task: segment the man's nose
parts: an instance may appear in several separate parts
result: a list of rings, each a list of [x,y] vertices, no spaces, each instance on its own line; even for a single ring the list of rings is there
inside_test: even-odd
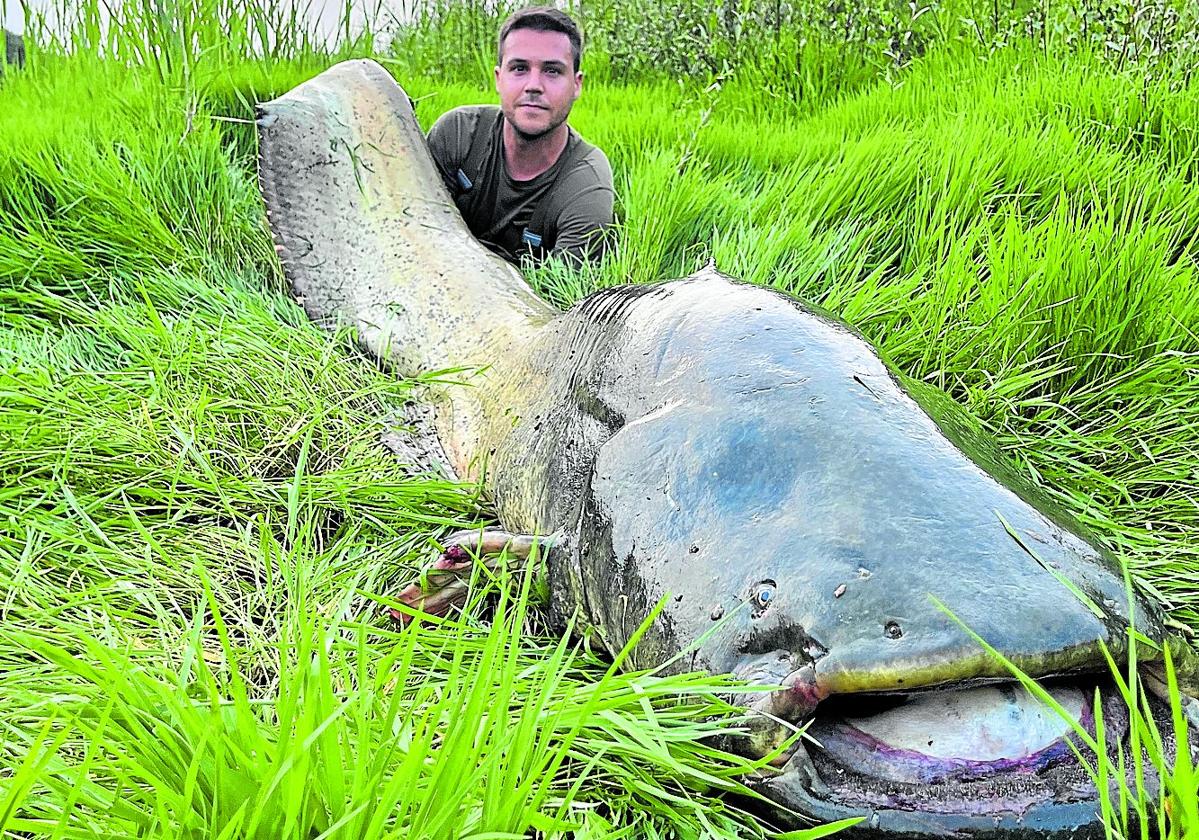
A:
[[[532,70],[527,74],[525,88],[528,91],[535,91],[540,92],[543,88],[542,73],[538,70]]]

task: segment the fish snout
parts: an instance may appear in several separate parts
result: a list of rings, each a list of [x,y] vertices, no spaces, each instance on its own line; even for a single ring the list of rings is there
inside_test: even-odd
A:
[[[757,757],[768,755],[792,738],[814,714],[818,704],[830,695],[827,688],[818,681],[815,664],[799,653],[780,649],[753,658],[735,669],[734,675],[747,683],[750,690],[737,694],[730,698],[734,704],[744,706],[751,715],[748,723],[746,740],[734,746],[735,751]],[[773,762],[780,765],[791,756],[789,750]]]
[[[776,694],[781,718],[795,722],[806,719],[814,713],[818,704],[830,695],[828,687],[820,683],[817,676],[815,662],[803,666],[787,676],[783,682],[783,689]]]
[[[829,695],[829,689],[818,681],[815,661],[810,657],[807,649],[797,651],[778,649],[753,657],[733,669],[732,674],[751,686],[771,686],[773,691],[752,691],[738,696],[738,701],[753,710],[794,723],[799,723],[811,716],[819,703]]]

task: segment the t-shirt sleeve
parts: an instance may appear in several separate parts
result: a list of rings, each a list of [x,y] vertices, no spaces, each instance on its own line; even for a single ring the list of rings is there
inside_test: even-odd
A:
[[[457,172],[468,154],[470,145],[470,134],[466,114],[460,109],[455,109],[441,115],[430,129],[427,137],[428,147],[434,163],[452,197],[462,191],[457,179]]]
[[[614,189],[610,165],[601,150],[593,149],[574,171],[569,174],[562,186],[561,209],[557,215],[556,234],[550,257],[574,263],[600,259],[610,246],[613,234]]]

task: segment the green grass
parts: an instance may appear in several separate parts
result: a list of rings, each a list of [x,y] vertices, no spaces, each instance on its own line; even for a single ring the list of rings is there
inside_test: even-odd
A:
[[[0,836],[361,837],[523,836],[628,837],[756,836],[770,830],[727,796],[750,765],[700,743],[737,722],[718,697],[722,678],[619,673],[603,658],[546,630],[519,584],[485,596],[463,618],[398,633],[380,613],[447,531],[491,521],[477,490],[399,463],[378,439],[413,390],[355,350],[349,336],[318,332],[284,293],[253,179],[252,103],[276,96],[341,56],[385,48],[369,33],[332,56],[275,7],[194,1],[167,17],[134,7],[107,33],[94,23],[96,4],[74,7],[73,53],[36,31],[28,68],[0,82],[0,763]],[[905,373],[944,389],[978,416],[1019,466],[1087,524],[1169,603],[1175,621],[1199,628],[1199,81],[1174,62],[1183,47],[1133,61],[1063,28],[1052,38],[1012,36],[1027,8],[957,31],[961,8],[940,5],[918,23],[863,3],[844,12],[887,25],[839,42],[822,22],[802,48],[785,35],[755,53],[735,38],[706,38],[718,67],[697,47],[683,82],[636,65],[637,40],[617,41],[615,4],[595,7],[588,82],[571,122],[608,152],[618,179],[621,248],[604,265],[578,274],[551,267],[532,274],[538,290],[564,306],[597,287],[682,276],[713,259],[722,271],[815,300],[859,326]],[[415,48],[386,55],[427,123],[455,104],[488,101],[485,52],[451,70]],[[1140,806],[1173,838],[1195,830],[1194,811],[1135,796],[1109,808],[1112,826]],[[412,31],[432,50],[444,39],[474,40],[493,25],[485,17]],[[923,54],[877,61],[898,31],[921,32]],[[1194,768],[1173,768],[1178,804],[1199,799]]]

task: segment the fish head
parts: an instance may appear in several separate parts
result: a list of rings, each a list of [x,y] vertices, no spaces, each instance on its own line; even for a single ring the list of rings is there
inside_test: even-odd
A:
[[[782,770],[761,782],[764,792],[784,806],[826,820],[869,812],[877,830],[916,834],[963,830],[1051,834],[1095,823],[1095,789],[1073,753],[1103,714],[1110,742],[1120,742],[1129,724],[1106,674],[1105,649],[1121,656],[1130,626],[1158,640],[1163,630],[1157,609],[1130,591],[1119,565],[1053,506],[1006,473],[994,456],[969,445],[970,420],[932,404],[888,370],[859,338],[807,314],[774,332],[755,328],[758,364],[748,364],[742,347],[735,370],[720,361],[719,335],[695,336],[685,374],[667,369],[654,390],[655,403],[620,428],[598,451],[578,527],[578,567],[589,615],[611,648],[624,644],[658,603],[662,612],[631,654],[637,666],[727,673],[764,688],[735,698],[765,721],[748,741],[749,751],[766,752],[804,725],[815,740],[798,742]],[[1047,688],[1063,715],[1026,691],[981,640]]]

